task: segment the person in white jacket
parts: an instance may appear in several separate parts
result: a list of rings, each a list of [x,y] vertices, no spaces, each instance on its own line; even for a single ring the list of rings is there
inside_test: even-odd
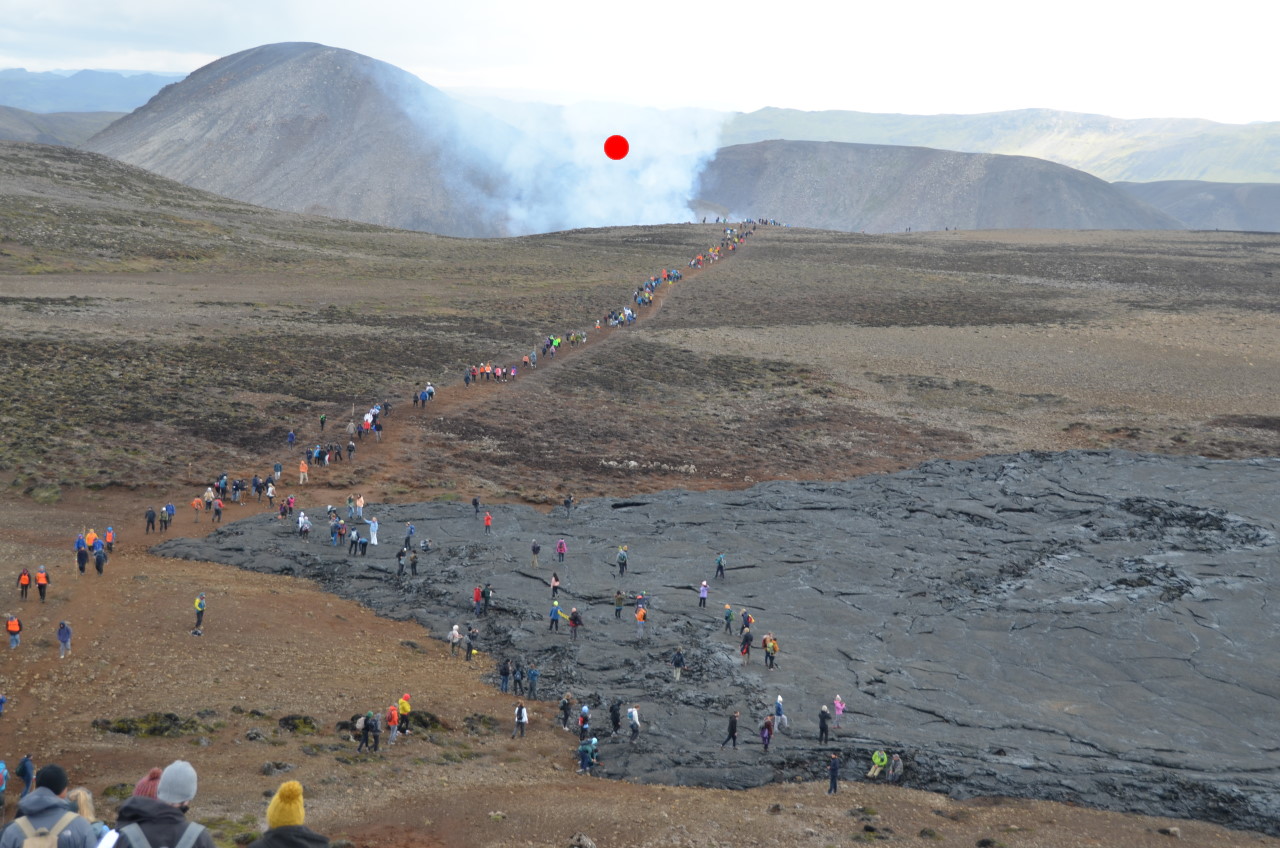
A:
[[[515,709],[514,719],[515,723],[513,728],[512,739],[518,735],[523,739],[529,719],[528,711],[523,701],[519,701]]]

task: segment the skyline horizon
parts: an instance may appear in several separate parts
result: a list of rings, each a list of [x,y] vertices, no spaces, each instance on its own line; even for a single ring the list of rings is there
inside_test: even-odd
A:
[[[1222,0],[1211,17],[1159,14],[1099,0],[1078,0],[1071,8],[1027,8],[1010,0],[982,0],[961,6],[939,0],[922,0],[908,7],[861,7],[797,0],[784,11],[762,0],[744,0],[730,12],[681,0],[652,0],[641,9],[559,0],[553,10],[507,0],[484,0],[463,6],[433,1],[371,0],[358,8],[335,0],[261,0],[250,7],[221,0],[194,0],[179,7],[161,0],[8,0],[9,13],[0,28],[0,66],[42,72],[57,69],[92,69],[186,74],[219,58],[277,42],[310,42],[348,50],[397,66],[439,89],[498,92],[509,98],[559,104],[601,102],[665,109],[689,107],[748,113],[765,107],[910,115],[983,114],[1035,108],[1124,119],[1196,118],[1230,125],[1280,121],[1280,105],[1256,95],[1258,82],[1270,77],[1268,27],[1240,27],[1257,14],[1241,0]]]
[[[750,109],[719,109],[691,106],[663,106],[614,100],[585,99],[581,100],[556,99],[556,92],[498,86],[445,86],[436,84],[406,68],[401,68],[426,84],[458,98],[490,98],[532,104],[562,107],[603,106],[624,106],[629,108],[668,111],[696,110],[724,114],[746,114],[767,109],[812,113],[829,112],[845,112],[880,115],[899,115],[915,117],[975,116],[1027,111],[1045,111],[1099,117],[1122,121],[1175,120],[1202,121],[1226,125],[1243,126],[1273,123],[1280,123],[1280,119],[1259,119],[1247,121],[1224,121],[1197,115],[1153,115],[1138,117],[1125,117],[1104,112],[1063,109],[1042,105],[1035,105],[985,111],[912,112],[899,110],[881,111],[847,108],[830,108],[810,109],[773,103]],[[51,73],[68,78],[82,71],[119,74],[126,77],[150,74],[180,81],[206,65],[227,57],[221,56],[189,71],[176,71],[105,67],[53,68],[38,71],[18,66],[0,67],[0,73],[19,71],[35,74]],[[323,45],[334,49],[347,50],[333,45]]]

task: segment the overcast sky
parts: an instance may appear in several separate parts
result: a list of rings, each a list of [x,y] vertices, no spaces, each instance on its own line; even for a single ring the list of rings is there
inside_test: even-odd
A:
[[[1280,5],[1232,0],[1201,4],[1124,0],[1035,3],[973,0],[899,2],[846,0],[647,0],[643,2],[555,0],[124,0],[0,0],[0,66],[40,70],[93,68],[187,72],[222,56],[275,41],[312,41],[356,51],[401,67],[440,88],[489,89],[504,96],[561,103],[611,101],[666,108],[688,106],[749,111],[766,106],[921,114],[985,112],[1040,107],[1129,118],[1196,117],[1231,123],[1280,120],[1280,98],[1270,92],[1274,72],[1269,61]]]

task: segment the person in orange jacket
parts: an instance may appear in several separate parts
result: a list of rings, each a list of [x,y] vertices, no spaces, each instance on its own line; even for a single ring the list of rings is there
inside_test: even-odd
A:
[[[388,708],[385,715],[385,721],[389,734],[387,745],[390,746],[394,744],[399,732],[399,711],[397,705],[393,703]]]
[[[28,596],[29,587],[31,583],[31,576],[28,568],[23,568],[20,573],[17,580],[17,584],[20,589],[20,600],[26,600]]]
[[[49,583],[49,576],[44,565],[38,567],[35,577],[41,603],[46,602],[46,593]],[[25,588],[24,590],[24,598],[25,596]]]
[[[195,497],[191,503],[194,513],[195,518],[194,519],[195,523],[199,522],[200,513],[203,508],[203,502],[200,497]]]

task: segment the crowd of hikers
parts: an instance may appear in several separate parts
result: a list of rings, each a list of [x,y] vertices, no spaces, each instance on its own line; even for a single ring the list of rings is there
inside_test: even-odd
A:
[[[761,650],[766,671],[779,670],[780,643],[774,632],[765,632],[757,640],[752,633],[761,629],[756,616],[745,606],[736,609],[730,602],[723,605],[722,632],[734,643],[744,664],[750,663],[752,648]],[[538,684],[541,674],[535,662],[511,656],[498,660],[494,675],[499,692],[519,695],[513,736],[523,736],[528,717],[528,702],[539,701]],[[610,723],[606,730],[592,731],[590,708],[602,708],[606,701],[598,696],[593,703],[582,702],[576,725],[581,746],[573,752],[579,759],[578,773],[592,774],[599,763],[599,737],[615,739],[619,736],[621,699],[609,699]],[[629,619],[635,619],[637,644],[647,644],[655,601],[654,596],[644,591],[629,593],[617,587],[612,596],[613,617],[602,616],[604,622],[625,622],[623,611],[630,607]],[[551,603],[548,615],[548,632],[559,633],[564,624],[570,642],[578,642],[578,632],[586,628],[589,601],[583,601],[585,608],[561,606],[558,596],[561,582],[555,570],[549,580]],[[769,711],[759,717],[758,733],[762,751],[767,753],[776,734],[791,729],[791,721],[784,708],[784,698],[780,693]],[[840,729],[846,703],[836,694],[830,707],[823,705],[814,717],[818,745],[830,745],[832,729]],[[727,557],[721,550],[708,565],[714,573],[696,585],[696,605],[699,610],[707,609],[712,584],[725,585]],[[887,764],[884,780],[900,782],[904,767],[899,753],[890,757],[879,749],[872,754],[872,765],[865,777],[877,780]],[[680,641],[658,654],[672,667],[672,681],[678,684],[691,664]],[[495,591],[490,581],[472,590],[472,614],[481,619],[489,614]],[[612,576],[620,581],[626,576],[633,557],[629,543],[615,547]],[[728,716],[729,731],[721,746],[737,748],[740,709]],[[560,725],[570,731],[570,706],[575,700],[567,692],[559,701]],[[480,637],[475,624],[468,622],[464,659],[470,660]],[[463,639],[462,625],[455,625],[448,636],[454,655]],[[540,544],[532,542],[532,568],[539,567]],[[638,720],[629,723],[632,743],[636,742],[640,729]],[[567,546],[563,538],[555,545],[561,563]],[[709,611],[705,615],[711,629],[718,627]],[[599,638],[618,639],[616,632],[603,632]],[[692,670],[697,679],[703,677],[703,669]],[[839,769],[842,760],[837,756],[832,767]]]
[[[0,848],[183,848],[217,848],[212,831],[187,817],[198,791],[198,775],[192,763],[177,759],[164,768],[154,767],[134,784],[132,792],[120,806],[113,827],[97,816],[92,793],[86,787],[72,787],[69,773],[59,764],[49,764],[36,769],[30,753],[21,762],[15,775],[24,783],[14,819],[0,834]],[[330,840],[306,827],[303,788],[297,781],[286,781],[276,790],[266,808],[267,829],[255,839],[237,840],[237,844],[248,844],[248,848],[325,848]],[[0,800],[10,774],[0,761]]]
[[[284,437],[285,449],[298,458],[296,491],[283,494],[285,462],[277,458],[271,469],[246,480],[221,473],[190,501],[194,522],[220,523],[228,506],[264,505],[308,542],[316,519],[300,508],[299,495],[312,481],[311,475],[338,463],[352,463],[364,440],[380,443],[392,404],[384,400],[357,417],[354,410],[342,430],[327,429],[328,415],[319,415],[317,432],[304,443],[293,429]],[[164,820],[164,844],[179,844],[184,810],[195,793],[195,774],[189,763],[176,762],[139,782],[134,798],[121,807],[114,845],[144,846],[148,822]],[[59,827],[69,833],[93,832],[92,846],[109,830],[93,816],[92,797],[84,790],[67,790],[66,774],[56,765],[36,772],[28,755],[18,770],[25,787],[17,811],[28,824]],[[326,505],[324,523],[331,547],[346,545],[349,556],[361,556],[378,543],[378,518],[365,515],[365,498],[358,492],[349,493],[344,507]],[[387,706],[353,718],[349,727],[358,752],[380,753],[384,731],[388,748],[410,733],[411,698],[407,693]],[[566,341],[571,348],[588,343],[586,329],[545,335],[536,347],[511,364],[486,362],[464,368],[463,387],[479,381],[505,383],[516,379],[520,369],[535,370],[540,356],[551,360]],[[516,694],[512,737],[523,737],[530,722],[529,703],[540,702],[538,665],[522,658],[504,658],[495,669],[499,690]],[[566,692],[559,700],[559,724],[578,733],[574,752],[580,774],[594,774],[600,763],[599,740],[606,730],[591,727],[591,704]],[[723,604],[723,632],[735,641],[743,663],[750,663],[752,649],[761,650],[766,671],[777,671],[780,643],[772,631],[755,638],[760,628],[748,608]],[[628,302],[595,320],[595,330],[628,326],[637,320],[639,310],[651,306],[660,288],[683,280],[681,271],[664,267],[635,288]],[[275,830],[302,826],[301,788],[292,782],[280,787],[268,811],[269,830],[254,846],[294,844],[271,836]],[[118,536],[110,525],[101,535],[93,527],[78,534],[74,543],[77,569],[83,576],[91,559],[97,574],[103,575]],[[734,253],[759,225],[778,225],[770,218],[725,227],[721,239],[688,259],[689,268],[701,269]],[[623,621],[623,610],[630,606],[638,643],[648,643],[654,599],[644,592],[625,593],[619,588],[613,594],[613,621]],[[586,610],[559,606],[559,576],[552,572],[549,631],[558,632],[563,621],[569,639],[576,642],[587,621]],[[395,577],[416,576],[420,551],[431,551],[431,539],[415,539],[416,528],[408,523]],[[448,636],[452,656],[462,650],[467,662],[478,654],[481,635],[476,624],[454,625]],[[766,753],[775,734],[791,727],[779,694],[772,709],[760,719],[759,738]],[[904,769],[899,755],[876,750],[866,777],[900,781]],[[43,604],[50,582],[48,570],[41,565],[34,574],[24,568],[18,575],[19,602],[27,601],[33,584]],[[175,519],[177,508],[171,503],[146,508],[144,534],[168,532]],[[839,695],[815,717],[820,745],[829,743],[832,721],[838,730],[845,706]],[[619,739],[623,720],[623,700],[593,698],[595,708],[608,712],[607,738]],[[661,653],[678,684],[686,671],[700,677],[702,670],[693,670],[681,644]],[[714,574],[697,586],[697,606],[707,610],[711,582],[725,580],[725,554],[716,555]],[[487,584],[474,590],[469,605],[478,619],[488,615],[495,589]],[[14,823],[0,837],[0,848],[19,847],[27,830]],[[436,398],[437,388],[429,382],[413,392],[413,407],[424,408]],[[629,545],[619,545],[614,558],[619,583],[625,578],[631,556]],[[60,621],[56,634],[61,658],[71,654],[70,622]],[[640,738],[639,703],[625,709],[631,744]],[[13,614],[6,616],[11,650],[21,645],[22,622]],[[202,592],[194,600],[196,636],[202,635],[207,598]],[[737,746],[738,710],[728,716],[729,732],[721,747]],[[830,767],[834,792],[841,758],[833,753]],[[557,562],[564,563],[568,546],[563,538],[556,545]],[[195,846],[212,846],[206,831],[193,837]],[[9,774],[0,761],[0,799]],[[539,544],[532,545],[533,567],[538,567]],[[157,792],[167,774],[169,786],[183,788]],[[483,526],[489,534],[493,517],[486,512]],[[77,809],[80,815],[72,821],[60,814]],[[574,506],[571,494],[564,502],[567,512]],[[574,705],[579,707],[573,727],[570,723]],[[477,519],[480,515],[479,499],[473,499]],[[0,716],[7,699],[0,693]],[[283,811],[273,822],[272,809]]]
[[[522,368],[527,372],[537,369],[539,358],[553,359],[566,343],[571,347],[587,344],[588,330],[580,330],[552,333],[540,338],[537,345],[518,360],[508,364],[496,363],[492,360],[464,366],[461,380],[465,389],[480,382],[507,383],[515,380]],[[683,280],[683,272],[673,268],[664,268],[652,275],[632,291],[629,302],[607,312],[595,320],[594,331],[629,326],[639,319],[638,310],[652,305],[660,286],[673,284]],[[717,260],[726,253],[736,250],[753,230],[755,225],[750,222],[734,228],[726,228],[718,244],[714,244],[690,258],[688,266],[699,269]],[[434,389],[429,387],[416,393],[415,405],[424,406],[434,393]]]

